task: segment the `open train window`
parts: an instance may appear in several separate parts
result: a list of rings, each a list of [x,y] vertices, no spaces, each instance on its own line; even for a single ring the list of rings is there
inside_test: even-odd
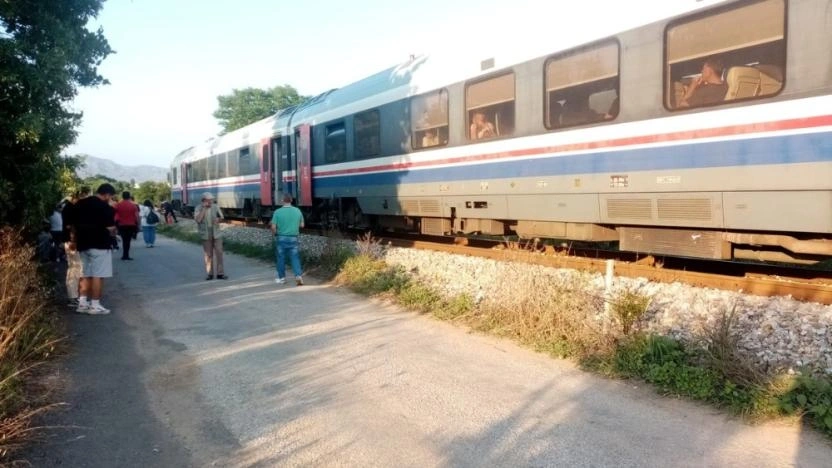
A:
[[[751,100],[774,96],[780,92],[784,84],[786,56],[786,0],[764,0],[744,3],[728,8],[720,8],[674,22],[667,27],[665,33],[665,105],[670,111],[729,103],[738,100]]]
[[[511,72],[469,84],[466,88],[466,95],[467,135],[469,140],[480,140],[513,134],[515,123],[515,74]]]
[[[368,158],[380,155],[380,119],[378,110],[371,110],[354,115],[354,122],[355,154],[356,158]]]
[[[344,122],[343,121],[326,126],[325,162],[330,163],[334,163],[341,162],[346,160],[346,151],[347,147],[346,140],[346,132]]]
[[[448,92],[443,89],[413,97],[410,102],[411,132],[412,148],[417,149],[448,145],[449,127]]]
[[[547,60],[545,67],[545,126],[550,129],[583,125],[615,119],[619,112],[619,43],[613,40],[557,55]]]

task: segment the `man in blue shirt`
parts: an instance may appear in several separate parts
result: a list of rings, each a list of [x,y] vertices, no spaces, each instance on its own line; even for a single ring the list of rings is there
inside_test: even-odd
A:
[[[276,267],[277,273],[276,284],[285,284],[285,266],[286,256],[289,256],[296,282],[298,286],[303,285],[301,263],[300,263],[298,238],[300,228],[304,227],[304,221],[302,212],[291,204],[293,199],[290,195],[284,195],[282,207],[274,212],[270,225],[271,231],[276,237],[275,247],[276,253]]]

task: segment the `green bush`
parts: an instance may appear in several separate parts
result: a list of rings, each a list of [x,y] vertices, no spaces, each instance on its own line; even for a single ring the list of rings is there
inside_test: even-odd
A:
[[[828,435],[832,435],[832,382],[827,378],[822,379],[805,376],[801,376],[795,379],[791,387],[779,400],[780,408],[787,414],[800,414],[808,416],[813,424]]]

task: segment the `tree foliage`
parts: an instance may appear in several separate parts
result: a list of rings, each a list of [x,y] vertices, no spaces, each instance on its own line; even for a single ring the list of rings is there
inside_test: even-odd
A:
[[[76,129],[82,114],[71,112],[64,106],[76,96],[79,87],[95,86],[108,83],[97,73],[97,67],[112,51],[101,29],[91,32],[85,25],[101,11],[102,0],[63,0],[57,1],[15,0],[0,2],[0,200],[0,224],[21,224],[36,226],[60,196],[61,184],[68,171],[73,172],[78,163],[77,159],[60,157],[61,150],[75,141]]]
[[[134,198],[137,203],[142,203],[146,200],[150,200],[153,204],[160,204],[162,201],[171,199],[171,187],[165,182],[144,181],[138,187],[134,192]]]
[[[299,104],[309,98],[305,96],[300,96],[295,88],[289,85],[275,86],[270,89],[249,88],[241,89],[234,89],[230,95],[218,96],[218,108],[212,115],[219,120],[224,133],[228,133],[274,114],[281,109]]]

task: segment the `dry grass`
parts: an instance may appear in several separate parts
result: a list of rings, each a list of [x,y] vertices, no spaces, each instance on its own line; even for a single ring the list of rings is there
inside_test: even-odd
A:
[[[736,313],[736,304],[729,310],[724,310],[713,325],[705,327],[703,335],[697,344],[702,351],[706,366],[726,377],[731,381],[748,387],[763,386],[769,386],[770,376],[756,367],[750,358],[741,353],[740,338],[737,326],[738,317]]]
[[[27,385],[26,378],[31,375],[31,371],[53,354],[59,339],[56,333],[56,317],[49,312],[51,296],[34,260],[35,253],[33,248],[26,246],[18,233],[7,228],[0,232],[0,460],[5,462],[33,435],[32,419],[50,407],[38,402],[38,396],[32,394],[33,386]]]

